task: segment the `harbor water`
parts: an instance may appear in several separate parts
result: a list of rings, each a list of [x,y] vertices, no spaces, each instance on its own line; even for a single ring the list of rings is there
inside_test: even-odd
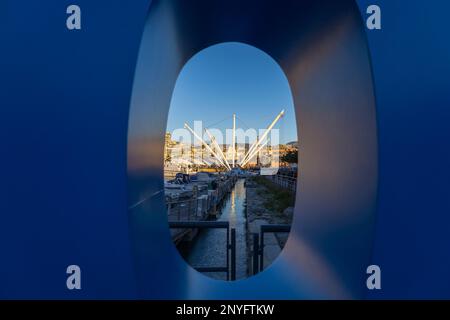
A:
[[[230,228],[235,228],[236,232],[236,279],[247,278],[247,253],[246,230],[245,197],[246,199],[245,179],[239,179],[230,193],[225,199],[218,216],[217,221],[228,221],[230,224]],[[226,266],[226,229],[206,229],[201,231],[192,244],[187,256],[187,260],[192,267],[222,267]],[[207,275],[212,278],[226,280],[226,273],[208,273]]]

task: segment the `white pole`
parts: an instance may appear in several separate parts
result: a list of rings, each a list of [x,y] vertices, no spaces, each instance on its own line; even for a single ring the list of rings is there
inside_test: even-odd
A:
[[[186,122],[185,124],[185,128],[187,128],[194,136],[195,137],[204,144],[207,149],[217,158],[222,165],[228,168],[222,161],[220,158],[201,137],[198,136],[193,129],[192,130]]]
[[[205,131],[208,135],[211,140],[211,141],[216,148],[219,152],[219,154],[222,158],[223,159],[225,164],[230,171],[231,169],[231,168],[227,162],[226,158],[221,149],[214,136],[210,133],[208,129],[205,128]]]
[[[235,156],[236,152],[235,147],[235,139],[236,121],[236,114],[233,114],[233,122],[232,139],[232,166],[234,169],[235,165]]]
[[[279,120],[280,120],[280,118],[284,116],[285,111],[283,109],[272,122],[265,131],[261,138],[256,140],[249,150],[248,151],[241,162],[241,166],[247,160],[248,156],[252,154],[254,149],[257,148],[261,141],[265,141],[264,140],[268,134]]]
[[[260,145],[260,147],[248,157],[246,161],[240,165],[243,167],[256,155],[260,152],[262,148],[264,148],[268,143],[268,139],[264,144]]]

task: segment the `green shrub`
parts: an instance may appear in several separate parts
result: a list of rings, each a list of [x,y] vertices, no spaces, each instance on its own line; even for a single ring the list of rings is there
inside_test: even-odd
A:
[[[294,206],[295,199],[293,194],[289,191],[280,187],[271,181],[262,176],[253,177],[253,181],[263,187],[266,191],[259,190],[258,195],[265,197],[264,205],[266,209],[282,214],[286,208]]]

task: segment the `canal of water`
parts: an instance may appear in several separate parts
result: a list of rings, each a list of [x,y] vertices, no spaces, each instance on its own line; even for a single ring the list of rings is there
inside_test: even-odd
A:
[[[245,198],[246,198],[245,179],[239,179],[231,192],[224,201],[218,221],[229,221],[231,228],[236,228],[236,279],[247,278],[247,254],[246,231]],[[187,256],[187,260],[191,266],[198,267],[221,267],[226,266],[226,230],[222,229],[204,229],[194,240]],[[226,273],[207,273],[206,275],[216,279],[226,280]]]

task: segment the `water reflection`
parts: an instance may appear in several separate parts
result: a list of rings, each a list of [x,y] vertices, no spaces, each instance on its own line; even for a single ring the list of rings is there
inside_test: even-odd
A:
[[[241,179],[236,182],[235,186],[228,197],[224,201],[218,221],[229,221],[230,228],[236,228],[236,279],[247,278],[247,252],[246,229],[245,199],[246,197],[245,180]],[[196,267],[217,267],[226,265],[226,230],[220,229],[206,229],[201,232],[192,244],[187,257],[189,264]],[[226,280],[226,273],[208,273],[207,275],[215,279]]]

